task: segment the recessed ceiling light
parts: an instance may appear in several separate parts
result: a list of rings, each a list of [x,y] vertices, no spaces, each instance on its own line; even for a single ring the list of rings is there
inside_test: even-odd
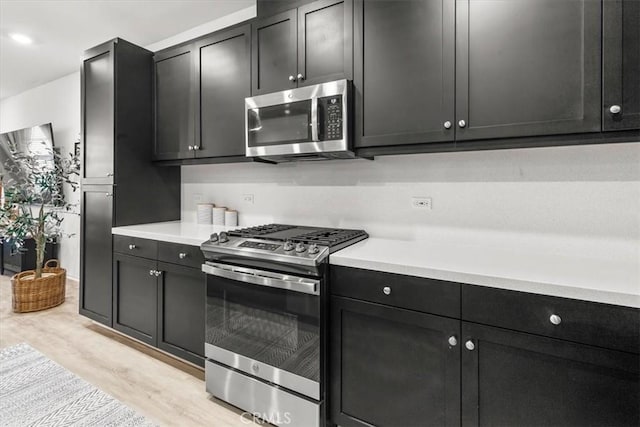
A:
[[[25,35],[17,33],[13,33],[8,35],[15,41],[21,44],[23,44],[27,45],[32,43],[33,42],[31,38]]]

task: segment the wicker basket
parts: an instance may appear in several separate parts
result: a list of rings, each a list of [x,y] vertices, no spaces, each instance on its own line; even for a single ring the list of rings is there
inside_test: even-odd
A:
[[[42,277],[38,279],[34,279],[35,271],[29,270],[14,275],[11,280],[12,284],[12,293],[13,311],[20,313],[30,312],[42,310],[57,306],[63,303],[65,299],[66,270],[60,267],[58,260],[53,259],[47,261],[43,269]]]

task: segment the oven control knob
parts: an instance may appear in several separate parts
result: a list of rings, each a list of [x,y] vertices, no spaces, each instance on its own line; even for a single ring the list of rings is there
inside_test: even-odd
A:
[[[295,250],[297,253],[301,253],[305,252],[307,248],[304,243],[297,243]]]
[[[229,241],[228,236],[226,232],[220,232],[219,237],[220,244],[221,243],[225,243]]]
[[[293,242],[289,241],[285,241],[284,245],[283,246],[284,251],[288,251],[287,252],[294,250],[295,246],[294,246]]]
[[[316,243],[310,245],[308,250],[309,254],[316,254],[320,251]]]
[[[210,235],[210,242],[218,242],[219,238],[217,233],[214,233]]]

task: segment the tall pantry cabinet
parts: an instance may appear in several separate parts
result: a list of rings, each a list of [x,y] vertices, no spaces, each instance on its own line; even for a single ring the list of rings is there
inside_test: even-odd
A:
[[[116,38],[86,51],[83,58],[81,73],[82,116],[81,121],[82,183],[81,206],[80,314],[112,327],[112,246],[111,227],[180,219],[180,171],[178,167],[158,167],[151,164],[152,142],[152,81],[153,53],[123,40]]]

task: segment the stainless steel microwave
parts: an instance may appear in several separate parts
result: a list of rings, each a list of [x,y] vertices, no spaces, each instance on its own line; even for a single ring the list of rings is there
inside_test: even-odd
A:
[[[355,157],[352,147],[351,129],[352,115],[351,111],[352,83],[346,79],[247,98],[245,100],[245,128],[246,156],[263,158],[275,162],[298,160],[311,160]]]

